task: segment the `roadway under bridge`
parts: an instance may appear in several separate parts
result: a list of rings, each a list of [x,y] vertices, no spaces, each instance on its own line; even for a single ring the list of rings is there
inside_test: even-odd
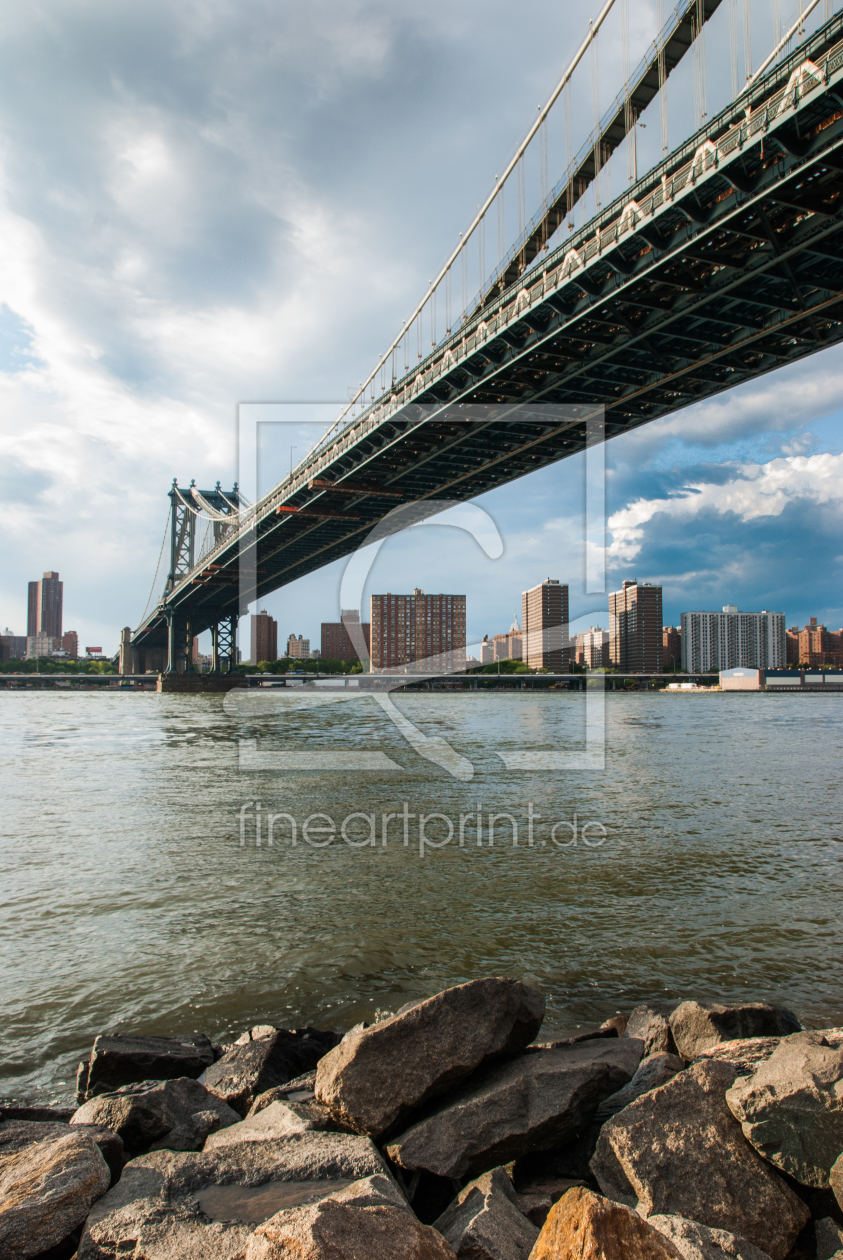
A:
[[[191,637],[211,628],[216,668],[236,663],[236,620],[251,602],[353,551],[399,503],[411,505],[416,520],[435,511],[432,500],[464,501],[584,449],[597,415],[608,439],[835,344],[843,338],[843,17],[834,17],[697,134],[556,250],[538,255],[497,298],[479,309],[420,364],[324,441],[274,490],[247,509],[232,491],[215,508],[216,546],[198,562],[185,551],[189,527],[174,550],[166,593],[131,638],[135,668],[188,669]],[[198,492],[174,489],[171,493],[195,513]]]

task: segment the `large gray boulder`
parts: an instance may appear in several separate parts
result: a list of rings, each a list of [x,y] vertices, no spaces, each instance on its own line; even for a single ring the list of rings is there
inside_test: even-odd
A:
[[[124,1147],[120,1136],[102,1125],[85,1125],[70,1129],[69,1122],[47,1122],[16,1120],[0,1121],[0,1159],[34,1144],[66,1136],[73,1132],[83,1132],[93,1139],[108,1166],[112,1181],[117,1181],[124,1165]]]
[[[667,1215],[655,1215],[648,1218],[649,1223],[672,1242],[685,1260],[771,1260],[768,1255],[752,1244],[727,1231],[711,1228],[683,1217]]]
[[[800,1031],[802,1027],[795,1015],[785,1008],[762,1003],[748,1003],[733,1005],[687,1001],[680,1004],[670,1015],[670,1028],[678,1054],[687,1061],[695,1060],[705,1051],[722,1042],[751,1037],[784,1036]]]
[[[333,1126],[328,1111],[313,1104],[299,1104],[278,1100],[250,1115],[244,1120],[213,1133],[207,1138],[203,1149],[208,1151],[243,1142],[271,1141],[309,1132],[331,1130]]]
[[[258,1096],[275,1087],[280,1086],[314,1069],[323,1056],[337,1044],[339,1037],[331,1032],[320,1032],[311,1028],[290,1031],[263,1026],[254,1029],[237,1043],[229,1048],[223,1056],[204,1073],[202,1080],[206,1088],[244,1117]]]
[[[626,1025],[625,1035],[644,1041],[644,1057],[659,1053],[675,1053],[676,1049],[670,1028],[669,1017],[678,1004],[677,1002],[650,1002],[634,1008],[630,1015]]]
[[[454,1254],[447,1242],[436,1230],[419,1222],[391,1180],[384,1176],[374,1175],[332,1193],[320,1195],[316,1201],[279,1212],[257,1228],[246,1249],[244,1260],[357,1260],[454,1260]]]
[[[315,1097],[353,1131],[382,1137],[400,1118],[460,1082],[485,1061],[520,1051],[534,1039],[543,1019],[545,1004],[542,994],[519,981],[492,978],[473,981],[445,991],[371,1027],[353,1029],[334,1050],[318,1063]]]
[[[141,1082],[111,1093],[94,1097],[80,1107],[71,1118],[71,1125],[102,1125],[119,1134],[129,1154],[136,1155],[147,1151],[155,1143],[174,1149],[191,1149],[186,1143],[193,1139],[196,1144],[192,1149],[200,1149],[208,1133],[213,1129],[239,1123],[240,1117],[236,1112],[213,1095],[197,1081],[189,1078],[182,1078],[177,1080]]]
[[[754,1037],[736,1039],[715,1045],[698,1056],[699,1060],[710,1059],[731,1063],[737,1068],[739,1075],[751,1075],[759,1065],[769,1059],[781,1043],[782,1036]],[[819,1030],[829,1046],[836,1048],[843,1046],[843,1029],[837,1027]]]
[[[119,1183],[95,1205],[87,1219],[78,1250],[78,1260],[110,1260],[123,1254],[141,1256],[146,1260],[241,1260],[256,1226],[282,1209],[308,1202],[367,1176],[388,1175],[383,1159],[368,1139],[349,1134],[307,1134],[271,1142],[250,1142],[207,1153],[176,1153],[162,1150],[129,1162]]]
[[[818,1188],[828,1188],[831,1168],[843,1148],[843,1048],[830,1047],[820,1032],[803,1032],[782,1039],[769,1059],[759,1065],[751,1076],[739,1077],[726,1094],[726,1102],[740,1123],[745,1137],[765,1159],[803,1184]]]
[[[77,1077],[77,1103],[81,1105],[89,1098],[139,1081],[174,1079],[182,1077],[196,1078],[214,1062],[214,1051],[211,1043],[205,1034],[191,1034],[180,1037],[163,1037],[128,1034],[104,1034],[96,1037],[88,1060],[80,1065]]]
[[[486,1173],[465,1187],[455,1200],[433,1224],[449,1243],[458,1260],[528,1260],[540,1230],[526,1218],[520,1199],[507,1172],[502,1167]]]
[[[831,1260],[839,1251],[843,1250],[843,1230],[837,1222],[828,1216],[815,1221],[814,1227],[816,1247],[816,1254],[817,1260]]]
[[[459,1178],[471,1176],[529,1153],[551,1149],[575,1137],[602,1100],[630,1080],[638,1065],[642,1045],[637,1040],[612,1038],[588,1041],[552,1049],[534,1049],[504,1062],[487,1066],[443,1100],[437,1108],[396,1137],[386,1148],[391,1159],[407,1170],[423,1169],[444,1177]]]
[[[0,1255],[5,1260],[20,1260],[37,1255],[61,1242],[85,1219],[93,1203],[107,1191],[110,1181],[109,1169],[95,1142],[89,1133],[67,1129],[62,1135],[0,1152]]]
[[[666,1084],[640,1097],[604,1125],[590,1166],[605,1196],[633,1207],[645,1217],[658,1214],[682,1216],[747,1239],[775,1260],[783,1260],[810,1214],[804,1204],[748,1143],[726,1103],[725,1094],[735,1080],[735,1069],[727,1063],[701,1062],[683,1071]]]

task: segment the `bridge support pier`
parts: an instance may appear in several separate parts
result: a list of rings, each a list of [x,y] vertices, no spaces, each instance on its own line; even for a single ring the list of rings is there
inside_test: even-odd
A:
[[[211,673],[217,675],[224,672],[237,673],[237,648],[236,643],[238,619],[237,614],[232,614],[211,626],[212,650]]]
[[[192,664],[192,638],[190,620],[171,611],[168,615],[168,635],[167,664],[164,672],[168,674],[179,673],[190,673]]]

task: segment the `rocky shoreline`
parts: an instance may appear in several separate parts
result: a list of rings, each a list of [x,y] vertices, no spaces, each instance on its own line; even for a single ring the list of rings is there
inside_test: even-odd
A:
[[[731,1006],[695,1002],[644,1005],[574,1039],[540,1041],[545,998],[519,981],[490,978],[459,985],[346,1034],[256,1026],[228,1046],[214,1046],[207,1037],[98,1036],[77,1077],[77,1108],[0,1109],[0,1259],[16,1260],[454,1260],[843,1260],[843,1028],[804,1032],[792,1012],[760,1002]]]

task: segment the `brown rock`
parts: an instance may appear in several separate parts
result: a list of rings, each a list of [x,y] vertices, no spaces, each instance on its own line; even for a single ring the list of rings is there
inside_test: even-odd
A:
[[[747,1239],[776,1260],[783,1260],[809,1216],[808,1209],[746,1141],[724,1097],[735,1078],[735,1069],[730,1064],[706,1061],[693,1065],[666,1084],[640,1097],[604,1125],[590,1166],[604,1194],[637,1209],[645,1218],[653,1214],[682,1216]]]
[[[641,1039],[644,1043],[644,1057],[663,1052],[675,1053],[676,1048],[670,1028],[669,1017],[678,1004],[674,1002],[656,1002],[639,1005],[630,1013],[625,1035]]]
[[[843,1148],[843,1048],[830,1047],[820,1032],[803,1032],[782,1039],[769,1059],[759,1065],[751,1076],[738,1078],[726,1095],[727,1104],[741,1124],[744,1135],[765,1159],[803,1184],[817,1188],[828,1188],[831,1168]]]
[[[165,1037],[117,1034],[96,1036],[88,1062],[81,1065],[77,1080],[77,1101],[80,1105],[89,1098],[139,1081],[174,1079],[182,1077],[196,1078],[214,1062],[213,1047],[204,1034],[193,1034],[180,1037]]]
[[[257,1225],[283,1209],[328,1194],[364,1177],[388,1173],[384,1162],[368,1138],[342,1134],[307,1133],[300,1136],[268,1142],[250,1142],[206,1153],[177,1153],[161,1151],[130,1161],[117,1185],[96,1204],[87,1218],[78,1251],[78,1260],[109,1260],[126,1255],[151,1260],[243,1260],[248,1241]]]
[[[539,1030],[544,1013],[544,998],[539,992],[517,981],[491,978],[470,982],[443,992],[369,1028],[353,1030],[317,1067],[316,1097],[352,1130],[374,1136],[384,1135],[398,1119],[465,1078],[484,1061],[521,1050],[533,1040]]]
[[[687,1001],[680,1004],[670,1016],[670,1027],[678,1054],[687,1061],[695,1060],[705,1051],[722,1042],[749,1037],[784,1036],[800,1031],[802,1027],[794,1014],[785,1008],[761,1003],[749,1003],[731,1006],[722,1004]]]
[[[257,1228],[246,1249],[246,1260],[336,1260],[454,1260],[454,1253],[443,1237],[432,1227],[423,1225],[415,1218],[392,1181],[384,1176],[372,1176],[311,1204],[279,1212]]]
[[[638,1062],[641,1043],[630,1039],[609,1038],[583,1042],[555,1049],[532,1049],[506,1062],[487,1066],[446,1098],[435,1110],[403,1132],[387,1148],[390,1157],[405,1170],[424,1169],[439,1176],[455,1178],[469,1176],[533,1152],[548,1150],[573,1138],[589,1118],[599,1103],[632,1077]]]
[[[526,1218],[521,1201],[507,1172],[501,1167],[484,1174],[464,1188],[455,1200],[433,1224],[448,1242],[459,1260],[527,1260],[538,1235],[538,1228]],[[547,1211],[552,1207],[548,1198]]]
[[[815,1221],[814,1229],[815,1235],[817,1260],[831,1260],[843,1247],[843,1230],[838,1223],[828,1216]]]
[[[58,1244],[85,1219],[92,1204],[107,1191],[110,1180],[109,1170],[94,1140],[86,1133],[68,1131],[64,1135],[22,1147],[5,1154],[0,1151],[0,1255],[6,1260],[23,1260]]]
[[[684,1069],[684,1061],[676,1055],[664,1052],[657,1052],[643,1059],[631,1080],[620,1090],[603,1101],[598,1108],[594,1118],[594,1123],[601,1125],[609,1118],[619,1112],[637,1098],[653,1089],[660,1087]]]
[[[198,1149],[211,1129],[239,1123],[239,1115],[196,1081],[187,1077],[176,1080],[140,1082],[110,1094],[98,1095],[78,1108],[70,1124],[101,1124],[120,1135],[129,1154],[133,1156],[146,1151],[155,1143],[173,1149]],[[212,1118],[201,1124],[192,1118],[199,1113],[212,1113]],[[196,1145],[184,1146],[191,1135]],[[170,1133],[176,1145],[170,1145]]]
[[[682,1217],[665,1215],[649,1217],[649,1223],[673,1243],[685,1260],[770,1260],[769,1255],[753,1245],[729,1232],[708,1227]]]
[[[600,1197],[587,1189],[572,1189],[553,1207],[528,1260],[682,1260],[681,1254],[671,1242],[634,1212],[622,1205]]]
[[[206,1151],[217,1150],[240,1142],[269,1141],[308,1132],[332,1129],[333,1125],[327,1109],[312,1105],[276,1101],[242,1121],[208,1136],[204,1147]]]
[[[314,1069],[319,1061],[337,1042],[337,1034],[323,1033],[311,1028],[300,1030],[268,1030],[259,1026],[259,1036],[231,1046],[220,1059],[204,1073],[203,1082],[207,1089],[229,1105],[244,1118],[257,1096]]]
[[[70,1130],[68,1122],[40,1122],[8,1119],[0,1123],[0,1158],[21,1150],[28,1146],[66,1136],[70,1133],[81,1132],[93,1139],[108,1166],[112,1181],[117,1181],[124,1165],[124,1147],[120,1136],[102,1125],[82,1125]]]

